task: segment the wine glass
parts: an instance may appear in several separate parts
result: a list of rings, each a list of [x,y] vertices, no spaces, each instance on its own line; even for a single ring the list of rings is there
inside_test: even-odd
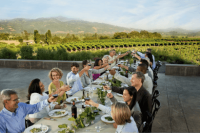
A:
[[[111,90],[107,90],[107,93],[111,93],[113,91]]]

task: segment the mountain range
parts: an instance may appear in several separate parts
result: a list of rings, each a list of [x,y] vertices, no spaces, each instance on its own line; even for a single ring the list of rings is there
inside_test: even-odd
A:
[[[43,34],[47,32],[47,30],[51,30],[52,33],[68,33],[72,34],[85,33],[93,33],[108,34],[112,34],[116,32],[128,32],[136,30],[136,31],[140,31],[142,29],[137,29],[137,27],[133,28],[128,28],[107,24],[105,23],[91,22],[78,19],[70,18],[60,16],[58,17],[45,18],[31,19],[19,18],[8,20],[0,20],[0,33],[20,33],[24,31],[25,30],[30,33],[31,33],[35,32],[33,31],[38,29],[39,33]],[[179,33],[189,33],[196,32],[200,31],[200,30],[191,31],[182,29],[176,29],[171,28],[171,29],[150,30],[148,31],[152,32],[166,32],[175,31]]]

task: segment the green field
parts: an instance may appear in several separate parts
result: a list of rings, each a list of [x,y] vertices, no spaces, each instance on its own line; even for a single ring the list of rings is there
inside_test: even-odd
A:
[[[117,53],[119,51],[124,52],[130,50],[135,49],[142,52],[145,52],[147,48],[153,49],[153,53],[157,61],[158,60],[172,62],[177,63],[175,62],[181,61],[185,63],[200,64],[200,38],[180,38],[182,39],[174,38],[170,38],[166,39],[107,39],[103,40],[83,41],[74,42],[61,44],[46,45],[36,44],[29,46],[25,44],[21,44],[16,46],[14,45],[8,45],[4,43],[0,43],[0,50],[1,48],[0,58],[10,58],[8,52],[12,52],[11,56],[15,54],[18,56],[12,58],[31,59],[54,60],[78,60],[91,59],[93,60],[97,58],[101,58],[103,55],[108,54],[109,49],[116,49]],[[124,58],[131,58],[129,56]]]

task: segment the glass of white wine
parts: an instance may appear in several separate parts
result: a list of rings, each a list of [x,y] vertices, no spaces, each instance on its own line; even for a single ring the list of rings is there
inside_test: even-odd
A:
[[[111,90],[107,90],[107,93],[111,93],[113,91]]]

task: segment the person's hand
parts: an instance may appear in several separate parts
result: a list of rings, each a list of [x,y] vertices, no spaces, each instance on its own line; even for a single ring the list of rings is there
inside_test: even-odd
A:
[[[106,85],[107,86],[103,86],[103,89],[106,90],[110,90],[110,88]]]
[[[119,65],[117,66],[122,68],[124,66],[121,64],[117,64]]]
[[[64,85],[60,88],[65,91],[68,91],[72,88],[68,85]]]
[[[52,95],[51,97],[49,97],[48,101],[49,103],[57,101],[57,98],[59,97],[54,98]]]
[[[95,106],[96,103],[90,99],[89,101],[85,101],[85,104],[93,106]]]
[[[66,103],[65,105],[64,103],[62,107],[61,105],[61,109],[63,109],[67,107]]]
[[[113,123],[113,127],[116,128],[117,128],[117,124],[115,123]]]
[[[106,70],[111,66],[107,65],[107,66],[103,68]]]
[[[111,93],[107,93],[107,97],[109,98],[113,98],[113,94]]]
[[[112,69],[109,71],[111,75],[115,75],[116,72],[115,69]]]
[[[87,65],[86,65],[84,68],[85,71],[87,71],[92,67]]]

